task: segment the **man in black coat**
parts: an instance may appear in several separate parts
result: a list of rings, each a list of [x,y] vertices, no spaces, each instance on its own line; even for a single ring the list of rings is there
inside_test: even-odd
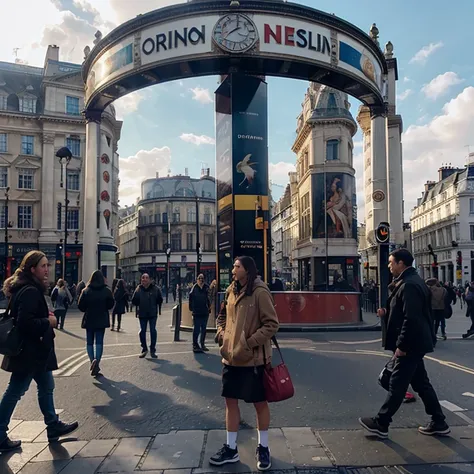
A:
[[[142,351],[139,357],[142,358],[146,357],[148,350],[146,336],[147,325],[149,324],[151,337],[150,352],[152,358],[157,358],[156,351],[157,332],[156,327],[159,309],[162,305],[163,299],[161,292],[158,287],[152,284],[149,275],[144,273],[141,278],[141,283],[136,289],[132,298],[132,304],[137,307],[137,316],[139,319],[141,329],[139,335],[142,348]]]
[[[197,283],[193,287],[189,295],[189,308],[193,316],[193,322],[194,326],[193,331],[193,352],[197,353],[210,351],[205,345],[206,329],[210,311],[209,286],[204,281],[204,275],[200,274],[197,279]],[[198,337],[200,340],[200,346],[198,343]]]
[[[386,307],[378,310],[378,314],[384,326],[384,348],[393,352],[395,361],[394,368],[390,379],[389,390],[386,400],[375,418],[359,418],[359,423],[370,433],[382,439],[388,438],[388,428],[392,420],[392,416],[397,412],[403,401],[409,385],[418,393],[425,406],[426,413],[433,419],[427,426],[419,427],[418,431],[425,435],[448,435],[450,431],[435,391],[428,378],[423,359],[425,354],[433,352],[435,339],[431,307],[431,293],[412,265],[414,258],[407,249],[398,249],[389,256],[389,269],[395,278],[389,287],[390,293]]]

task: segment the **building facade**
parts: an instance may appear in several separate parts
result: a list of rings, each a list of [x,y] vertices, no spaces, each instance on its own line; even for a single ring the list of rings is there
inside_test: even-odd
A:
[[[216,276],[216,212],[215,179],[209,175],[209,170],[205,170],[199,180],[188,176],[158,177],[143,181],[141,185],[141,196],[136,210],[121,218],[119,229],[120,261],[122,276],[128,283],[137,283],[141,274],[145,272],[166,287],[168,259],[170,288],[182,279],[186,282],[195,282],[198,256],[196,244],[200,243],[200,272],[204,274],[209,284]],[[182,268],[186,268],[186,275],[181,276]],[[199,228],[199,242],[197,238],[197,228]]]
[[[299,216],[298,231],[298,238],[293,255],[293,265],[297,265],[299,286],[301,290],[321,291],[337,288],[339,282],[348,282],[353,287],[357,287],[358,281],[357,222],[356,192],[353,162],[353,137],[357,130],[357,124],[351,114],[347,94],[312,82],[307,91],[303,104],[303,110],[297,120],[297,136],[292,149],[297,156],[296,167],[295,200],[292,199],[292,215]]]
[[[76,282],[82,278],[87,279],[89,275],[82,276],[82,245],[84,180],[83,161],[85,154],[85,121],[81,113],[84,103],[84,85],[81,75],[81,65],[59,61],[59,47],[49,45],[43,68],[27,66],[21,64],[0,62],[0,228],[6,238],[0,246],[1,271],[2,277],[8,276],[16,269],[24,255],[30,250],[39,249],[45,252],[54,271],[50,271],[50,281],[56,280],[62,275],[63,243],[67,224],[68,238],[66,253],[66,277],[69,283]],[[122,123],[116,120],[114,108],[109,107],[103,115],[100,131],[104,161],[108,161],[103,178],[108,180],[106,184],[108,199],[102,211],[108,216],[107,225],[108,243],[113,244],[118,228],[118,178],[119,166],[117,149]],[[54,154],[64,145],[70,149],[73,156],[68,165],[59,162]],[[68,212],[65,216],[65,194],[66,182],[68,194]]]
[[[428,181],[423,192],[411,214],[411,224],[415,264],[420,274],[424,278],[436,277],[445,282],[451,282],[458,285],[474,279],[474,152],[469,155],[470,163],[464,168],[442,167],[439,171],[439,178],[437,182]]]

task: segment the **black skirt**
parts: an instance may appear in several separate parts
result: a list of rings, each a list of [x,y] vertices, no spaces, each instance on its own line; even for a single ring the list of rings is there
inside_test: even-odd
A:
[[[263,382],[264,366],[250,367],[237,367],[224,364],[222,372],[222,397],[241,400],[247,403],[256,403],[266,401],[265,392]]]

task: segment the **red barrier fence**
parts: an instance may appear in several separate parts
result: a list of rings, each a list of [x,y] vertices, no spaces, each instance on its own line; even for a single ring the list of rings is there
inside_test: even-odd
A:
[[[360,293],[319,292],[301,292],[294,291],[290,292],[272,292],[275,301],[277,314],[281,324],[287,324],[297,326],[319,324],[323,325],[334,324],[348,324],[360,322]]]

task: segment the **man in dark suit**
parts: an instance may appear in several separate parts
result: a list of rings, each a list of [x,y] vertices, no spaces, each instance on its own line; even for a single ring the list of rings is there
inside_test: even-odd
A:
[[[417,430],[423,435],[448,435],[450,431],[435,391],[428,378],[423,359],[426,353],[433,353],[435,338],[431,307],[431,293],[412,265],[414,258],[407,249],[398,249],[389,256],[389,269],[395,278],[389,287],[390,293],[386,307],[378,310],[384,327],[384,348],[394,353],[395,364],[390,380],[389,390],[386,400],[375,418],[359,418],[359,423],[371,434],[383,439],[388,438],[388,428],[394,415],[402,404],[409,385],[418,393],[425,406],[426,413],[432,417],[432,421],[427,425]]]

